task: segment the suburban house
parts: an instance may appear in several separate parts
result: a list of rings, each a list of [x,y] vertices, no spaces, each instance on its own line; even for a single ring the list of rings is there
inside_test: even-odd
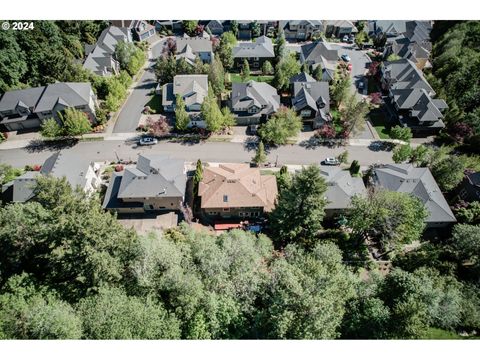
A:
[[[277,24],[277,21],[265,20],[237,20],[238,28],[238,33],[237,37],[241,40],[250,40],[253,36],[253,29],[256,23],[260,30],[260,36],[265,36],[272,32],[275,28]]]
[[[280,20],[278,26],[279,30],[283,30],[286,40],[293,41],[303,41],[311,39],[313,35],[319,35],[323,30],[322,21],[318,20]]]
[[[415,167],[411,164],[389,164],[384,166],[375,168],[373,170],[372,180],[375,187],[392,191],[396,191],[409,194],[417,198],[423,203],[429,214],[426,220],[426,224],[428,228],[446,227],[456,222],[456,219],[430,171],[428,168],[421,168]]]
[[[372,37],[373,36],[377,37],[384,36],[388,38],[396,37],[406,32],[406,22],[408,21],[402,20],[369,20],[368,23],[368,35]]]
[[[121,213],[143,213],[149,211],[179,211],[184,203],[186,184],[186,168],[183,160],[173,159],[166,155],[150,154],[152,155],[139,155],[136,166],[134,167],[127,167],[122,171],[113,173],[108,186],[103,204],[104,209]]]
[[[207,33],[207,37],[190,37],[186,34],[182,37],[176,37],[176,60],[185,59],[190,65],[194,65],[197,57],[201,59],[205,63],[211,63],[213,56],[213,52],[212,43],[208,34]]]
[[[252,42],[248,43],[240,43],[233,48],[233,55],[235,66],[239,69],[241,69],[246,58],[249,63],[249,65],[252,70],[256,70],[261,69],[264,62],[268,60],[271,61],[274,59],[275,55],[273,45],[271,39],[265,36],[260,36]]]
[[[366,196],[367,192],[366,188],[361,177],[352,177],[348,170],[344,170],[339,167],[327,166],[320,166],[320,170],[321,174],[325,179],[327,186],[325,197],[327,201],[325,208],[326,217],[329,218],[343,213],[351,207],[351,201],[353,196]]]
[[[309,65],[313,69],[319,66],[321,66],[323,72],[323,76],[322,80],[327,81],[333,80],[337,64],[339,58],[338,51],[334,49],[327,43],[323,41],[317,41],[312,43],[306,44],[301,46],[300,51],[300,63]]]
[[[205,26],[206,31],[213,35],[217,36],[221,36],[225,30],[224,23],[226,23],[226,21],[218,20],[210,20]]]
[[[139,41],[143,41],[155,35],[155,26],[152,25],[145,20],[111,20],[111,24],[116,26],[128,28],[130,30],[134,40]]]
[[[250,168],[248,164],[233,164],[220,164],[216,166],[211,165],[204,168],[202,181],[199,183],[198,194],[201,200],[201,210],[204,217],[212,221],[224,219],[233,219],[238,220],[259,218],[273,209],[275,205],[275,201],[278,193],[276,179],[275,175],[261,175],[259,168]]]
[[[455,190],[457,199],[462,200],[466,202],[480,201],[480,172],[473,172],[466,169],[464,177],[461,183],[457,186],[456,191]]]
[[[311,128],[316,129],[322,126],[327,122],[331,121],[330,110],[330,105],[329,86],[328,82],[323,81],[319,82],[315,81],[315,82],[293,82],[292,107],[301,117],[304,125]]]
[[[290,83],[292,86],[293,89],[293,84],[297,82],[303,82],[307,83],[316,82],[317,80],[307,73],[306,72],[302,72],[300,73],[295,75],[290,78]]]
[[[405,32],[392,39],[392,38],[387,39],[384,52],[384,57],[386,58],[392,54],[398,55],[399,57],[411,60],[420,69],[431,67],[430,56],[432,49],[432,44],[430,40],[430,33],[432,29],[431,23],[427,21],[407,21],[405,24]]]
[[[161,31],[165,30],[174,32],[178,32],[183,31],[183,24],[181,20],[155,20],[154,24],[157,31]]]
[[[25,202],[31,199],[34,195],[34,189],[36,185],[36,178],[39,176],[50,176],[58,178],[65,177],[69,184],[74,188],[78,187],[88,194],[93,193],[98,187],[101,181],[99,175],[99,165],[88,160],[81,154],[73,153],[57,152],[46,159],[40,170],[41,171],[28,171],[3,186],[2,189],[3,198],[15,202]]]
[[[128,28],[124,27],[108,26],[101,34],[95,45],[85,44],[85,50],[86,58],[83,65],[83,68],[87,69],[100,76],[106,76],[118,74],[120,71],[120,66],[115,57],[115,49],[118,42],[132,42],[132,38],[131,33]]]
[[[174,112],[175,108],[176,96],[178,95],[182,97],[185,102],[186,111],[189,113],[191,120],[189,125],[191,126],[204,127],[205,125],[203,120],[198,116],[203,102],[208,93],[208,75],[175,75],[173,83],[167,83],[162,86],[162,104],[165,112]]]
[[[448,107],[445,101],[441,99],[434,99],[435,92],[423,76],[423,74],[411,60],[405,59],[389,62],[383,62],[380,68],[382,88],[389,96],[390,102],[387,106],[393,107],[400,124],[405,127],[409,127],[414,135],[427,134],[433,134],[444,128],[443,117],[442,111]]]
[[[71,83],[56,83],[45,86],[33,88],[9,91],[4,94],[0,100],[0,125],[2,125],[9,131],[15,131],[27,129],[34,129],[40,127],[44,119],[50,118],[54,118],[58,120],[58,113],[67,108],[75,108],[84,112],[93,124],[96,120],[95,113],[96,97],[91,87],[90,83]]]
[[[280,97],[277,93],[277,90],[269,84],[262,82],[257,82],[252,80],[245,83],[232,83],[231,102],[231,109],[236,119],[237,125],[243,125],[258,124],[265,120],[276,112],[280,106]]]
[[[352,21],[346,20],[325,20],[324,23],[324,30],[326,35],[330,37],[334,36],[338,38],[341,38],[346,35],[350,35],[354,34],[358,32],[358,30],[355,26]]]

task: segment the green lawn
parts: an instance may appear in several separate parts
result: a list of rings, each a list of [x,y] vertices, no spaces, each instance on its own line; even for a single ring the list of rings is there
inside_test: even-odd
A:
[[[148,106],[154,111],[158,114],[161,113],[162,109],[161,100],[159,95],[154,94],[146,105],[147,106]]]
[[[386,128],[385,125],[385,118],[383,113],[381,112],[371,112],[369,115],[370,120],[377,133],[381,139],[390,139],[389,132]]]
[[[260,82],[266,82],[270,84],[273,80],[274,76],[272,75],[250,75],[246,81],[252,80]],[[230,78],[230,82],[234,83],[238,83],[245,82],[241,79],[241,75],[237,73],[231,73],[229,74]]]

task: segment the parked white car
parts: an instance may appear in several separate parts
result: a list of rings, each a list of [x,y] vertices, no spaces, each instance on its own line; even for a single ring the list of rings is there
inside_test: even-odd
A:
[[[340,165],[340,161],[338,159],[334,158],[325,158],[327,159],[323,160],[322,164],[325,165]]]
[[[142,137],[139,142],[139,145],[143,146],[150,145],[154,145],[158,143],[158,140],[156,138],[150,137]]]

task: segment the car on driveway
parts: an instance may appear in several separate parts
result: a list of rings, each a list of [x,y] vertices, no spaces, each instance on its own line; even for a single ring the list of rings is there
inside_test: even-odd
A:
[[[342,39],[342,42],[348,42],[349,38],[348,35],[344,35]]]
[[[340,161],[337,159],[333,157],[334,158],[327,158],[324,160],[322,162],[323,165],[330,165],[335,166],[340,165]]]
[[[142,137],[139,141],[139,145],[141,146],[154,145],[158,143],[158,140],[156,138],[152,137]]]
[[[249,125],[247,129],[248,136],[249,135],[257,135],[258,130],[259,126],[260,125]]]
[[[359,81],[357,85],[357,86],[359,90],[363,90],[365,85],[363,81]]]
[[[342,54],[344,55],[341,55],[341,59],[346,62],[350,62],[351,61],[350,57],[346,54]]]

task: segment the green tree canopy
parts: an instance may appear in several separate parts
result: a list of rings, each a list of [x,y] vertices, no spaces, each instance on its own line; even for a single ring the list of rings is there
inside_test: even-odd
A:
[[[260,127],[259,134],[262,140],[267,143],[281,145],[286,144],[288,139],[297,135],[302,127],[302,123],[301,119],[294,110],[286,107],[281,107],[267,122]]]
[[[462,181],[464,174],[465,167],[461,159],[456,156],[448,156],[448,157],[434,164],[431,168],[432,174],[442,191],[449,191],[453,189]]]
[[[59,113],[59,118],[61,119],[63,126],[63,133],[68,136],[74,136],[83,135],[86,133],[91,131],[91,125],[90,121],[85,113],[81,111],[74,108],[66,108],[63,112]]]
[[[190,121],[190,118],[185,108],[185,103],[183,99],[180,95],[177,94],[176,98],[175,109],[175,127],[177,130],[184,131],[187,129]]]
[[[390,131],[390,136],[391,138],[401,140],[409,143],[412,137],[412,133],[410,128],[397,125],[393,127],[392,127]]]
[[[291,185],[281,191],[278,197],[277,204],[270,216],[270,228],[275,240],[284,243],[294,242],[309,246],[314,243],[318,232],[322,227],[321,223],[324,216],[324,209],[326,202],[324,194],[327,188],[324,178],[321,176],[319,166],[311,165],[303,169],[293,177]]]
[[[396,145],[393,151],[393,153],[392,158],[395,163],[401,163],[406,161],[410,158],[412,153],[412,149],[410,145],[406,144],[408,145]]]

